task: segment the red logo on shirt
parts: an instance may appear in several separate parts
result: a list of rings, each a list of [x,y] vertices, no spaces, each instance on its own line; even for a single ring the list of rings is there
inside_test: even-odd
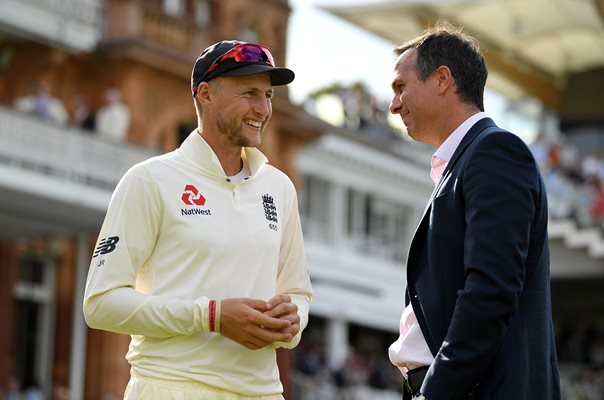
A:
[[[199,192],[195,186],[191,185],[186,185],[184,191],[181,198],[184,203],[188,205],[195,205],[202,206],[205,204],[206,200],[203,195]]]

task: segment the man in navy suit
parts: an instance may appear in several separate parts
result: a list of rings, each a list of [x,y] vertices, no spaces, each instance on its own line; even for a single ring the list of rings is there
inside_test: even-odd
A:
[[[457,28],[443,23],[395,49],[397,57],[392,85],[394,94],[389,111],[400,116],[413,140],[431,144],[437,148],[432,158],[431,176],[435,182],[435,188],[412,242],[408,256],[406,306],[401,319],[401,336],[389,349],[390,360],[400,368],[405,377],[404,399],[451,400],[556,400],[561,399],[551,311],[549,257],[547,230],[547,198],[540,172],[527,146],[516,136],[498,127],[484,113],[483,94],[488,72],[476,41]]]

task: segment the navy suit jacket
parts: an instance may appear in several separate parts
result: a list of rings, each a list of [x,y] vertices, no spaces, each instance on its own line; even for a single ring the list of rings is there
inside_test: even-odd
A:
[[[559,376],[551,312],[546,191],[538,167],[525,143],[516,136],[497,127],[491,119],[486,118],[477,122],[464,137],[446,168],[412,240],[407,265],[407,302],[411,302],[424,336],[435,359],[428,371],[421,390],[428,400],[560,400]]]

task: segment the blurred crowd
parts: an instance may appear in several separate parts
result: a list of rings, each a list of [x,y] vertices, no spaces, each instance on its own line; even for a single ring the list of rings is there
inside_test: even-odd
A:
[[[306,345],[302,343],[296,351],[295,371],[290,378],[292,381],[296,400],[351,400],[400,399],[402,390],[402,375],[389,361],[386,354],[376,356],[362,353],[356,349],[352,348],[342,365],[332,369],[327,365],[323,345],[319,344]]]
[[[398,128],[392,125],[389,115],[389,103],[370,93],[362,82],[357,82],[345,87],[337,83],[311,93],[305,103],[305,109],[310,113],[334,125],[344,127],[352,131],[361,131],[365,137],[369,137],[374,141],[387,143],[395,140],[400,142],[400,132]]]
[[[125,139],[130,125],[130,110],[122,101],[120,91],[114,88],[108,88],[104,94],[104,103],[96,112],[92,110],[87,101],[83,96],[78,95],[73,98],[70,107],[66,107],[62,101],[52,95],[48,85],[43,82],[32,82],[28,95],[16,99],[14,103],[15,109],[34,116],[42,120],[62,126],[72,125],[80,128],[86,132],[93,133],[112,141],[121,141]]]
[[[587,368],[580,366],[571,366],[561,369],[561,383],[563,400],[604,400],[604,370],[601,368]]]
[[[604,400],[604,339],[601,327],[594,323],[579,324],[570,321],[559,325],[556,334],[558,358],[560,362],[561,384],[564,400]]]
[[[19,382],[15,377],[9,377],[7,382],[4,387],[0,387],[0,399],[5,400],[45,400],[47,399],[37,382],[31,381],[21,386]],[[51,400],[70,400],[69,390],[62,386],[56,386],[53,388]]]
[[[353,348],[343,364],[339,367],[334,369],[328,367],[325,359],[324,346],[316,344],[309,346],[302,344],[296,349],[296,360],[295,369],[290,378],[293,384],[295,400],[400,400],[402,391],[402,375],[389,361],[386,357],[376,358],[372,355],[364,354]],[[604,400],[604,364],[596,362],[599,358],[594,350],[585,348],[583,353],[582,360],[561,363],[561,384],[563,400]]]
[[[603,228],[604,214],[604,162],[601,149],[595,147],[588,155],[581,157],[575,146],[567,138],[563,136],[556,140],[545,137],[541,135],[530,146],[536,160],[540,166],[548,192],[549,210],[551,219],[558,219],[573,218],[580,227],[596,227]]]

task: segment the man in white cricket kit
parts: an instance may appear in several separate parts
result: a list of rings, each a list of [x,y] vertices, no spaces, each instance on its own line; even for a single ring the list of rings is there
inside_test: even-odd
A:
[[[91,261],[84,300],[84,313],[89,327],[131,335],[131,343],[126,357],[131,365],[131,376],[124,399],[248,399],[265,400],[284,399],[276,360],[276,348],[295,348],[307,323],[312,291],[307,270],[295,188],[287,176],[267,163],[266,157],[258,150],[263,131],[272,114],[273,86],[289,84],[294,78],[293,70],[276,67],[269,49],[261,45],[236,41],[223,41],[206,48],[196,61],[192,73],[192,91],[199,125],[177,150],[148,160],[132,167],[122,178],[115,190]]]

